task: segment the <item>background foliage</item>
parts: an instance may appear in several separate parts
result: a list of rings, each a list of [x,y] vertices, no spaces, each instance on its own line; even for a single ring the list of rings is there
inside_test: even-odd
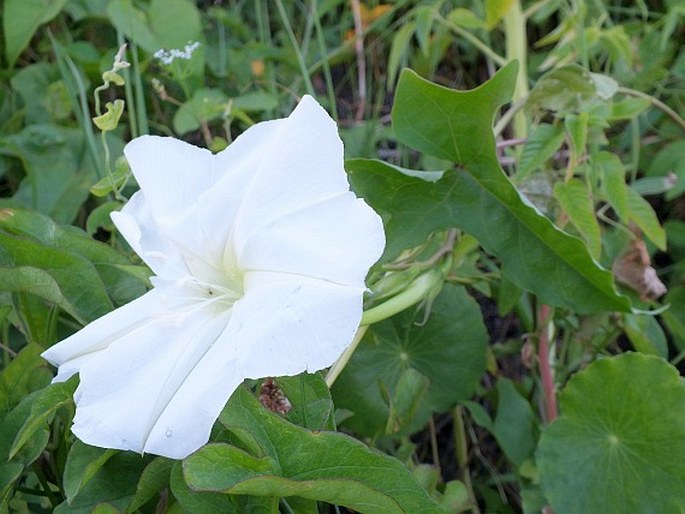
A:
[[[685,501],[685,388],[681,377],[685,352],[685,105],[685,9],[679,1],[398,0],[390,2],[347,0],[191,2],[187,0],[5,0],[3,4],[0,85],[0,512],[297,512],[553,512],[568,513],[680,512]],[[86,446],[69,434],[77,378],[49,386],[53,373],[40,352],[94,319],[143,294],[150,274],[116,234],[108,217],[137,189],[121,153],[125,141],[149,132],[176,136],[218,152],[254,122],[286,115],[305,92],[314,95],[340,123],[351,187],[382,215],[389,244],[369,276],[363,339],[337,379],[324,373],[274,379],[293,407],[285,414],[270,412],[258,402],[260,383],[248,383],[234,394],[215,426],[210,444],[182,462]],[[172,49],[186,50],[189,58],[164,59]]]

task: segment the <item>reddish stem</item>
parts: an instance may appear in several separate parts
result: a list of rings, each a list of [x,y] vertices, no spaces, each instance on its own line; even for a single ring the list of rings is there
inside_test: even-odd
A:
[[[548,325],[550,321],[551,309],[548,305],[542,304],[539,309],[538,314],[539,333],[538,344],[538,363],[542,384],[542,388],[547,422],[551,422],[558,416],[558,412],[554,382],[549,355],[549,336]]]

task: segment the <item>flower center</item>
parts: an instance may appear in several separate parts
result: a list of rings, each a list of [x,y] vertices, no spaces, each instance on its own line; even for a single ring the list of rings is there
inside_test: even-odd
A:
[[[236,264],[234,260],[222,262],[215,264],[190,252],[184,252],[184,260],[187,272],[176,279],[168,280],[156,278],[155,287],[161,286],[165,289],[167,296],[179,298],[184,303],[193,311],[198,308],[212,307],[218,313],[229,311],[234,303],[244,295],[243,278],[243,273]]]
[[[229,310],[235,302],[243,296],[243,273],[235,267],[227,269],[218,269],[214,268],[202,270],[202,273],[194,273],[192,277],[189,277],[190,283],[190,293],[196,300],[205,304],[210,304],[221,310]]]
[[[209,301],[219,303],[231,305],[243,295],[242,290],[236,290],[230,285],[208,283],[204,283],[198,280],[194,283],[199,287],[201,293],[206,296],[205,301]]]

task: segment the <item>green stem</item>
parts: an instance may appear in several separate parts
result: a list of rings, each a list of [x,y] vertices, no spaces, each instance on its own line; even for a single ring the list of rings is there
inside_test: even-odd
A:
[[[352,342],[329,370],[325,379],[327,386],[330,388],[333,384],[349,361],[352,355],[368,329],[368,325],[362,325],[357,331]]]
[[[90,114],[88,107],[85,88],[78,71],[74,63],[66,54],[64,57],[65,61],[71,72],[76,82],[79,93],[80,106],[83,114],[83,121],[82,125],[91,154],[96,166],[96,172],[99,179],[103,177],[103,172],[96,148],[94,134],[91,127]]]
[[[110,181],[115,198],[116,199],[125,202],[126,198],[121,194],[120,190],[117,186],[111,169],[110,158],[111,160],[110,152],[107,141],[106,136],[106,131],[101,131],[101,145],[104,151],[104,155],[105,169]]]
[[[685,131],[685,120],[676,112],[663,102],[656,98],[646,93],[636,90],[624,87],[619,87],[617,92],[630,96],[642,98],[648,100],[653,105],[661,110],[666,114],[677,124]]]
[[[102,84],[95,89],[93,95],[94,93],[94,108],[96,116],[101,116],[102,114],[101,109],[101,105],[99,97],[99,93],[102,91],[106,90],[108,88],[108,84]]]
[[[355,115],[355,122],[359,123],[362,121],[366,105],[366,62],[364,54],[364,33],[361,15],[361,6],[359,0],[351,0],[351,4],[353,13],[355,34],[355,49],[357,68],[358,104]]]
[[[631,144],[631,162],[628,169],[630,178],[630,184],[632,184],[636,181],[638,172],[641,146],[640,127],[639,119],[636,117],[630,120]]]
[[[218,66],[217,75],[222,78],[227,77],[226,63],[227,55],[226,34],[226,30],[224,22],[224,12],[223,8],[217,18],[218,50]]]
[[[47,33],[51,43],[56,58],[56,62],[62,78],[71,90],[76,89],[76,95],[78,98],[78,103],[74,102],[73,108],[84,135],[93,163],[98,179],[101,179],[104,175],[91,123],[91,115],[89,109],[85,87],[78,70],[72,60],[62,50],[61,46],[48,29]]]
[[[311,0],[311,11],[316,30],[316,35],[319,51],[323,59],[323,73],[326,85],[327,94],[329,102],[329,109],[334,120],[338,123],[338,117],[335,91],[329,62],[327,58],[328,52],[325,41],[323,29],[318,15],[317,6],[317,0]]]
[[[276,4],[284,27],[295,52],[307,93],[315,97],[315,92],[310,77],[305,61],[304,57],[299,46],[291,25],[288,19],[286,11],[281,0],[276,0]]]
[[[437,269],[432,269],[416,278],[405,290],[382,303],[364,312],[361,321],[361,325],[369,325],[387,319],[396,314],[418,303],[422,300],[443,281],[444,277],[443,272]]]
[[[470,472],[468,465],[468,443],[466,435],[463,412],[463,406],[459,405],[455,407],[453,419],[455,447],[455,451],[458,469],[460,473],[460,477],[466,487],[472,511],[476,514],[480,514],[480,512],[472,483]]]
[[[513,99],[514,104],[527,97],[529,93],[527,71],[527,51],[526,20],[522,12],[520,0],[515,0],[504,18],[504,27],[506,43],[506,54],[507,62],[518,59],[519,67]],[[519,110],[514,117],[513,129],[515,138],[521,138],[525,139],[527,136],[527,121],[524,112]]]
[[[545,409],[545,420],[548,424],[558,417],[558,409],[557,405],[553,371],[551,363],[550,340],[550,333],[552,329],[552,310],[548,305],[542,304],[539,309],[538,314],[539,335],[538,336],[538,363],[542,386],[542,390]]]
[[[268,6],[268,0],[254,1],[256,20],[260,41],[265,47],[269,47],[273,45],[270,29],[270,18]],[[274,69],[269,60],[264,60],[265,68],[264,75],[265,83],[271,93],[275,95],[278,93],[275,80]],[[266,113],[271,116],[272,111]]]
[[[487,57],[500,66],[504,66],[508,61],[490,48],[489,46],[472,34],[444,17],[437,15],[434,20],[440,23],[447,27],[459,36],[472,44]]]
[[[135,99],[135,111],[138,131],[138,135],[149,134],[149,127],[147,117],[147,111],[145,101],[145,91],[143,86],[142,77],[138,55],[137,43],[131,41],[130,48],[132,59],[132,64],[131,75],[133,78],[133,84]]]
[[[522,110],[526,103],[527,97],[523,97],[512,105],[502,116],[498,121],[495,126],[493,130],[495,137],[499,136],[510,122],[514,116],[515,116]]]
[[[288,503],[286,499],[287,498],[280,498],[280,504],[283,508],[285,512],[285,514],[295,514],[294,510],[292,508]],[[278,512],[277,510],[274,512]]]
[[[437,471],[439,476],[442,474],[440,463],[439,447],[437,437],[437,432],[434,417],[429,418],[429,431],[430,437],[431,449],[433,464]]]
[[[587,11],[587,8],[584,2],[576,0],[573,4],[575,5],[575,11],[578,15],[574,17],[577,21],[576,28],[578,35],[576,39],[578,42],[580,47],[579,51],[581,63],[584,68],[589,70],[589,57],[588,48],[585,36],[585,19]],[[574,13],[570,13],[572,17]]]
[[[43,471],[40,466],[38,462],[33,462],[32,469],[37,477],[46,496],[49,500],[52,506],[55,507],[61,503],[60,499],[59,499],[51,489]]]

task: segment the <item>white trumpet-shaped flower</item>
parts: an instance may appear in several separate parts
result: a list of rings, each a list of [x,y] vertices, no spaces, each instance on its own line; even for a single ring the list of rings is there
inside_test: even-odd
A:
[[[75,394],[76,413],[72,430],[79,439],[91,445],[183,458],[207,442],[213,424],[230,395],[244,379],[297,374],[330,366],[351,342],[361,318],[365,275],[384,250],[384,234],[379,216],[351,192],[343,166],[343,149],[334,123],[312,97],[305,97],[288,118],[255,124],[217,155],[172,138],[142,136],[128,144],[124,151],[141,189],[120,212],[111,216],[122,235],[154,272],[153,288],[143,296],[102,317],[42,354],[59,369],[56,381],[62,381],[79,372],[81,382]]]

